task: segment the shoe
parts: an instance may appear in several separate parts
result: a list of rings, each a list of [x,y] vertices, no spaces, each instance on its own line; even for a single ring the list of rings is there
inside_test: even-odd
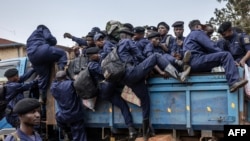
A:
[[[182,62],[183,60],[184,65],[189,64],[191,56],[191,53],[188,49],[184,54],[183,58]]]
[[[186,67],[184,71],[179,74],[180,78],[181,83],[182,82],[185,82],[187,78],[187,77],[189,74],[191,70],[191,67],[187,65],[185,65]]]
[[[131,139],[135,139],[137,137],[138,133],[134,127],[130,127],[128,128],[129,130],[129,138]]]
[[[244,86],[244,85],[248,83],[248,80],[241,80],[237,82],[236,82],[231,86],[230,87],[230,92],[234,92],[235,91],[239,88]]]

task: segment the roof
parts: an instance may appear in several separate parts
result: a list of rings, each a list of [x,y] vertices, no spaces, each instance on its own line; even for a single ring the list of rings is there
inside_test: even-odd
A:
[[[9,40],[1,38],[0,39],[0,47],[8,47],[19,46],[23,46],[26,44],[19,43]]]

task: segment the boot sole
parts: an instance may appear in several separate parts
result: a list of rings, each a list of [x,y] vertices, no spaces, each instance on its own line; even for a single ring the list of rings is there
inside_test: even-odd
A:
[[[185,82],[186,80],[186,78],[189,74],[191,70],[191,68],[192,67],[188,66],[185,71],[182,72],[180,79],[181,82]]]
[[[248,81],[245,81],[236,87],[230,89],[230,92],[235,92],[237,89],[242,87],[248,83]]]
[[[191,56],[191,52],[190,51],[186,51],[184,54],[183,60],[182,60],[184,64],[184,65],[188,63],[189,63]]]

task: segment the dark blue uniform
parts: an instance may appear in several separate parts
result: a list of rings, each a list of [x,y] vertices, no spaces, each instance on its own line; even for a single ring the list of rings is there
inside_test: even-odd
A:
[[[125,122],[128,127],[133,126],[133,122],[131,112],[130,114],[129,108],[127,103],[121,96],[121,92],[117,89],[118,85],[117,83],[114,83],[103,81],[104,79],[100,63],[96,61],[90,61],[88,64],[89,71],[91,75],[94,79],[95,81],[98,85],[99,91],[99,95],[101,98],[110,102],[116,106],[119,107],[124,118]]]
[[[27,41],[27,53],[28,57],[31,62],[33,67],[39,76],[39,87],[42,92],[45,93],[49,83],[50,73],[51,75],[51,69],[54,63],[57,62],[59,70],[60,69],[64,69],[65,66],[67,62],[67,57],[65,51],[54,46],[58,43],[57,42],[56,38],[52,35],[50,31],[47,27],[43,25],[39,25],[35,31],[31,34]]]
[[[165,44],[166,44],[167,40],[167,38],[169,38],[168,45],[167,44],[168,51],[165,53],[169,53],[170,55],[172,47],[175,39],[172,35],[168,34],[167,34],[162,38],[160,43]]]
[[[250,51],[250,38],[247,34],[243,33],[238,33],[234,31],[234,32],[231,38],[227,40],[223,39],[219,40],[217,44],[218,44],[219,47],[226,51],[229,51],[232,55],[235,61],[239,63],[244,56],[245,56],[248,51]],[[246,62],[247,65],[250,66],[250,60],[249,58]]]
[[[66,80],[68,79],[61,81],[56,81],[56,80],[52,82],[50,90],[57,103],[58,107],[57,111],[56,112],[56,119],[58,126],[62,128],[62,129],[66,129],[69,125],[73,138],[73,140],[78,141],[86,141],[87,139],[85,131],[84,118],[83,114],[84,111],[81,99],[77,94],[73,86],[73,81],[71,80]]]
[[[170,54],[173,56],[175,56],[177,54],[181,56],[180,58],[182,61],[185,52],[183,50],[183,43],[182,46],[178,45],[177,40],[177,39],[175,39],[171,48]],[[179,40],[183,41],[184,43],[185,37],[180,38],[182,39],[178,39]]]
[[[162,69],[163,69],[168,65],[168,61],[161,56],[160,54],[156,54],[156,53],[151,55],[145,59],[141,52],[130,39],[124,39],[119,42],[118,46],[118,54],[122,62],[126,62],[127,64],[125,75],[122,81],[122,83],[126,85],[131,88],[141,101],[142,112],[143,114],[143,119],[148,119],[150,114],[150,105],[149,94],[148,89],[145,83],[145,78],[152,69],[154,69],[154,66],[157,65]]]
[[[193,72],[210,72],[212,68],[222,65],[225,70],[225,74],[228,81],[229,86],[233,85],[235,82],[239,81],[240,78],[238,70],[234,63],[234,60],[232,56],[229,52],[222,51],[213,41],[211,41],[204,31],[200,30],[192,30],[189,34],[184,41],[184,51],[190,50],[192,55],[191,56],[190,64],[192,73]]]
[[[42,141],[42,139],[38,133],[34,132],[32,136],[28,135],[23,132],[18,128],[16,132],[20,140],[21,141]],[[16,141],[13,135],[11,135],[11,134],[7,136],[4,140],[5,141]]]
[[[6,86],[6,94],[5,96],[6,100],[10,101],[7,106],[7,110],[8,109],[12,111],[14,107],[17,102],[24,98],[24,96],[23,92],[28,90],[35,84],[37,84],[37,80],[31,81],[32,82],[23,83],[34,73],[34,69],[32,69],[26,73],[22,76],[20,76],[20,78],[18,82],[13,82],[7,81]],[[19,125],[19,121],[18,114],[14,113],[11,113],[6,115],[6,119],[13,127],[17,127]],[[13,95],[14,97],[13,99]]]
[[[148,57],[153,54],[156,53],[158,53],[162,55],[163,58],[164,56],[165,60],[169,60],[167,62],[167,64],[171,63],[171,64],[175,65],[175,61],[176,59],[172,56],[164,51],[160,46],[155,46],[157,47],[153,46],[153,45],[152,43],[148,43],[145,48],[143,52],[143,54],[147,57]]]

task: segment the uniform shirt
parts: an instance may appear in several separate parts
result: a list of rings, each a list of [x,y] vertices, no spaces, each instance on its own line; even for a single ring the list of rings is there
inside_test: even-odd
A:
[[[160,43],[166,44],[166,43],[168,36],[170,36],[169,39],[170,37],[169,42],[169,43],[167,47],[168,49],[167,53],[171,54],[170,53],[171,49],[173,45],[175,39],[172,35],[168,34],[166,34],[162,39]]]
[[[94,79],[96,83],[97,83],[104,80],[105,79],[102,71],[101,64],[99,62],[95,61],[91,61],[93,60],[89,61],[88,66],[88,67],[90,74]]]
[[[165,51],[159,46],[153,46],[153,44],[152,43],[148,43],[146,46],[144,52],[143,50],[143,54],[147,57],[153,54],[154,53],[166,54],[165,53]]]
[[[20,77],[18,82],[15,82],[7,81],[6,86],[6,94],[5,96],[6,100],[10,101],[7,106],[8,108],[13,109],[16,103],[20,100],[24,98],[23,92],[29,90],[34,84],[38,82],[39,81],[35,80],[30,82],[23,83],[35,72],[34,69],[32,69],[28,71],[28,72],[21,76]],[[18,94],[17,92],[18,90]],[[15,115],[17,115],[16,113]],[[17,96],[14,96],[15,95]]]
[[[16,132],[18,136],[20,139],[20,141],[42,141],[42,139],[38,133],[34,132],[33,135],[34,136],[29,136],[27,135],[18,128]],[[5,141],[16,141],[13,135],[11,135],[11,134],[7,136],[4,140]]]
[[[131,39],[122,39],[124,40],[120,40],[120,42],[118,44],[118,56],[120,57],[121,61],[125,63],[125,62],[130,64],[132,65],[136,65],[143,61],[145,57],[142,54],[138,47],[133,43]]]
[[[217,43],[219,47],[226,51],[229,51],[232,55],[235,61],[239,62],[242,58],[246,55],[247,51],[250,51],[250,37],[248,35],[244,33],[240,33],[234,32],[232,37],[228,40],[222,39],[217,42],[219,43]]]
[[[184,52],[188,50],[190,50],[192,55],[202,55],[212,53],[219,52],[223,50],[221,49],[206,35],[204,31],[200,30],[192,30],[189,34],[185,39],[184,41],[183,48]]]
[[[176,54],[180,54],[181,55],[181,59],[182,59],[184,55],[183,46],[185,38],[186,37],[183,37],[179,40],[183,41],[182,47],[181,45],[180,47],[177,43],[177,41],[176,37],[171,48],[170,54],[173,56]]]
[[[72,41],[76,42],[79,46],[87,46],[87,41],[86,40],[82,38],[78,38],[74,36],[72,36]]]
[[[108,40],[105,40],[103,48],[104,52],[101,56],[102,56],[102,60],[103,59],[107,56],[107,54],[111,52],[113,47],[115,47],[117,46]]]
[[[149,40],[145,38],[141,38],[140,40],[136,41],[134,41],[135,44],[141,52],[143,52],[146,46],[150,41]]]
[[[73,85],[73,81],[68,79],[61,81],[54,80],[53,82],[52,82],[50,90],[51,90],[52,95],[55,99],[57,103],[58,107],[58,109],[56,113],[56,117],[60,119],[60,121],[63,121],[68,123],[77,121],[83,119],[83,106],[80,97],[78,97],[78,96]]]

